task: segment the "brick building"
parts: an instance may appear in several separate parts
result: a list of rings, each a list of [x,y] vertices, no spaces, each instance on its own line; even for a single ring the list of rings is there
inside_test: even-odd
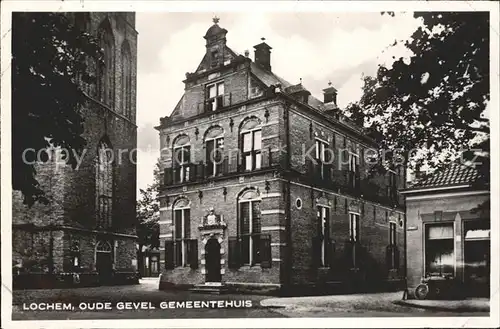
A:
[[[95,71],[98,77],[96,84],[90,85],[82,82],[82,86],[88,97],[83,109],[84,123],[84,137],[87,143],[80,167],[74,170],[56,160],[57,150],[53,149],[46,153],[45,161],[36,164],[37,178],[51,201],[49,205],[36,204],[30,209],[22,203],[22,195],[15,190],[13,194],[13,259],[15,272],[14,281],[15,286],[38,285],[43,284],[50,286],[58,281],[72,280],[73,273],[81,273],[75,281],[82,283],[102,283],[135,277],[137,264],[135,240],[136,163],[133,157],[137,142],[136,115],[136,86],[137,32],[135,28],[135,13],[80,12],[67,14],[68,18],[79,28],[99,37],[104,53],[105,66],[97,71],[95,63],[90,63],[90,69]],[[40,278],[44,282],[35,282],[34,278]]]
[[[369,175],[365,159],[374,143],[361,129],[342,116],[336,104],[336,89],[329,85],[324,91],[324,101],[317,100],[302,84],[292,84],[277,76],[271,69],[271,48],[265,41],[255,46],[255,61],[250,60],[248,52],[241,56],[226,45],[226,31],[216,23],[205,32],[206,50],[196,72],[186,74],[184,94],[170,116],[162,118],[158,127],[162,152],[163,180],[160,197],[161,290],[171,286],[195,286],[201,289],[207,285],[228,288],[282,290],[293,287],[332,287],[352,289],[383,287],[387,283],[401,283],[404,269],[404,211],[397,190],[405,185],[403,168],[383,174]]]
[[[480,183],[478,171],[474,168],[454,163],[443,171],[429,177],[402,192],[406,197],[407,223],[407,278],[410,295],[414,295],[415,289],[420,283],[423,277],[451,277],[466,285],[460,287],[470,295],[476,295],[489,296],[490,264],[490,218],[489,209],[479,211],[478,206],[490,201],[490,191],[486,184]]]

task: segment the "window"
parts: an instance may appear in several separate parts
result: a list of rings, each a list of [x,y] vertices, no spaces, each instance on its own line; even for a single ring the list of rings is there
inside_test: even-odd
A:
[[[399,252],[397,246],[397,240],[396,231],[397,223],[393,222],[389,222],[389,244],[386,251],[387,263],[388,268],[391,269],[398,269],[399,267]]]
[[[223,137],[219,137],[215,138],[206,140],[206,148],[207,170],[207,176],[216,176],[222,173],[222,157],[223,153],[224,141]]]
[[[490,263],[490,237],[491,229],[489,220],[465,220],[464,223],[464,277],[467,283],[471,284],[480,289],[476,289],[479,293],[482,285],[489,293]]]
[[[454,234],[453,223],[447,224],[430,224],[426,225],[425,240],[425,255],[426,275],[454,275],[455,258],[454,251]]]
[[[257,170],[261,168],[261,163],[262,159],[261,152],[261,129],[243,133],[242,136],[243,165],[243,167],[246,171]]]
[[[122,72],[121,76],[122,82],[121,80],[122,93],[121,97],[122,101],[122,110],[125,115],[129,118],[131,118],[132,102],[132,77],[131,66],[132,68],[130,48],[127,42],[123,44],[122,51]]]
[[[397,175],[395,172],[391,171],[389,171],[388,174],[388,180],[389,180],[387,188],[387,195],[391,201],[396,201],[397,199]]]
[[[115,54],[114,45],[114,39],[111,28],[108,21],[104,22],[99,31],[99,42],[104,54],[104,66],[97,69],[97,96],[104,104],[109,105],[112,109],[114,106],[114,58]]]
[[[349,153],[349,171],[356,173],[358,173],[359,169],[359,157],[357,154],[350,152]]]
[[[355,213],[349,213],[349,227],[350,241],[355,242],[359,241],[359,218],[360,218],[359,214]]]
[[[220,108],[224,107],[224,84],[225,83],[221,82],[220,83],[212,84],[207,86],[207,101],[206,110],[209,111],[215,111]]]
[[[326,178],[328,175],[327,169],[326,165],[327,165],[331,162],[329,150],[327,142],[317,139],[316,138],[315,145],[315,155],[316,163],[318,170],[317,174],[318,172],[319,177],[324,178]]]
[[[174,209],[174,228],[175,250],[175,262],[176,266],[188,266],[188,257],[187,255],[190,235],[190,209],[186,207],[176,206]]]
[[[103,140],[100,141],[97,152],[96,177],[96,182],[97,226],[101,228],[109,228],[112,224],[113,189],[113,151],[109,144]]]
[[[349,175],[349,186],[355,189],[359,187],[359,158],[358,154],[350,152],[349,153],[349,161],[348,165]]]
[[[329,208],[322,206],[317,206],[318,235],[320,240],[320,266],[327,266],[328,258],[327,256],[329,244]]]
[[[393,222],[390,222],[389,225],[389,243],[392,247],[393,246],[397,244],[396,235],[396,226],[397,224]]]
[[[184,145],[182,146],[178,146],[174,147],[174,157],[173,161],[174,173],[174,183],[183,183],[189,181],[190,177],[190,145]]]
[[[249,191],[242,196],[239,201],[239,229],[242,264],[251,265],[259,264],[261,260],[260,255],[261,216],[260,205],[261,201],[255,191]]]

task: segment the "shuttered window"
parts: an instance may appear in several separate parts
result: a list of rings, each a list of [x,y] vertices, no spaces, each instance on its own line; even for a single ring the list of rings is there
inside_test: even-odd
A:
[[[329,218],[330,208],[322,206],[317,206],[317,233],[318,241],[316,242],[319,246],[316,246],[317,250],[313,251],[319,253],[317,265],[323,267],[328,265],[329,243],[329,232],[330,228]]]
[[[241,251],[242,262],[243,264],[252,265],[260,263],[260,243],[261,223],[260,200],[251,200],[249,201],[243,201],[239,203],[240,209],[239,219]]]
[[[174,237],[175,243],[174,247],[175,251],[175,266],[186,266],[189,264],[188,255],[188,250],[190,234],[190,208],[182,208],[180,209],[174,209]]]

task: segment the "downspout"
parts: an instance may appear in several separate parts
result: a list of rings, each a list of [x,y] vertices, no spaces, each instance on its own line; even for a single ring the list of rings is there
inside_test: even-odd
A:
[[[404,223],[403,227],[404,231],[404,272],[403,270],[404,276],[404,289],[403,298],[401,299],[405,300],[408,299],[408,295],[409,291],[408,292],[407,271],[407,253],[408,255],[407,246],[407,217],[406,196],[407,195],[403,194],[404,198],[403,202],[404,212]],[[407,168],[408,167],[404,166],[404,178],[403,180],[404,184],[403,189],[406,189],[407,181],[406,183],[407,175]],[[408,153],[406,153],[406,157],[404,158],[408,159]]]
[[[285,277],[285,286],[287,290],[290,289],[292,280],[291,281],[291,277],[293,269],[292,262],[292,243],[291,220],[291,186],[290,179],[289,175],[291,167],[291,158],[290,127],[290,123],[289,104],[285,103],[284,109],[285,131],[285,140],[287,152],[286,156],[285,167],[286,176],[285,189],[285,196],[286,200],[285,205],[286,223],[285,221],[286,231],[286,259],[285,266],[286,270]]]

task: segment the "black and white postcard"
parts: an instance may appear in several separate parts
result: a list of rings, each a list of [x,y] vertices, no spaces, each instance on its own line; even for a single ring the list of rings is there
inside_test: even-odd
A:
[[[1,289],[2,327],[84,328],[221,327],[499,327],[499,203],[499,174],[499,3],[491,1],[338,1],[217,2],[135,1],[6,1],[1,2]]]

